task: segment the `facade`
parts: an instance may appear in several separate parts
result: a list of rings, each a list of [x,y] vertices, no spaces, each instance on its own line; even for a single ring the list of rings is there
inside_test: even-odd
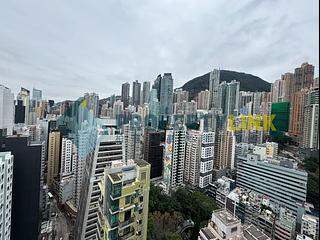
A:
[[[11,221],[12,201],[12,197],[13,175],[13,166],[14,156],[9,152],[0,152],[0,167],[1,165],[0,178],[1,186],[3,186],[0,191],[1,198],[0,199],[0,240],[9,240],[11,231]]]
[[[301,230],[301,234],[310,237],[311,239],[318,240],[319,238],[319,218],[308,214],[304,214],[302,217]]]
[[[28,144],[27,137],[15,136],[10,136],[0,140],[0,152],[10,152],[14,157],[13,171],[12,194],[11,229],[11,240],[30,239],[38,239],[40,219],[40,186],[41,166],[42,144]]]
[[[84,96],[85,106],[92,112],[93,116],[98,117],[99,117],[99,98],[98,94],[94,93],[86,93]]]
[[[296,143],[300,143],[302,140],[303,128],[304,110],[305,98],[307,91],[307,89],[303,89],[294,93],[292,96],[291,102],[290,117],[289,133]]]
[[[10,89],[2,85],[0,85],[0,137],[3,136],[11,135],[13,134],[14,114],[14,96]]]
[[[164,135],[164,132],[159,131],[151,129],[147,129],[145,130],[144,141],[144,160],[150,164],[151,170],[150,177],[151,179],[158,178],[162,176],[163,166],[163,147],[161,143],[162,135]]]
[[[271,115],[274,115],[275,117],[273,121],[273,124],[275,128],[275,131],[272,131],[272,129],[270,129],[270,135],[273,136],[282,136],[286,131],[287,133],[289,129],[290,115],[290,102],[280,102],[278,103],[272,103],[271,110]]]
[[[237,186],[245,189],[249,189],[270,197],[270,201],[279,206],[274,210],[278,211],[280,207],[284,207],[293,212],[295,216],[299,215],[302,207],[306,200],[307,180],[308,174],[304,171],[297,169],[297,166],[288,159],[276,159],[270,158],[262,160],[261,155],[248,153],[246,156],[238,156],[237,182]]]
[[[130,83],[127,82],[122,84],[121,97],[121,101],[123,102],[124,106],[124,108],[128,107],[130,102]]]
[[[148,211],[150,180],[150,165],[142,160],[131,160],[125,165],[121,162],[114,162],[111,168],[105,170],[105,178],[100,186],[101,190],[101,198],[102,202],[101,211],[99,215],[101,219],[103,232],[103,239],[109,240],[114,239],[128,239],[147,240]]]

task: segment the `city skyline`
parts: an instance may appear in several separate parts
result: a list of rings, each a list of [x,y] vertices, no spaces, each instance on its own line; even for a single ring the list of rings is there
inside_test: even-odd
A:
[[[73,100],[85,92],[95,92],[103,98],[115,93],[120,96],[121,83],[139,80],[142,84],[145,80],[152,82],[159,73],[172,72],[176,88],[195,77],[206,73],[215,68],[239,71],[254,74],[269,82],[279,79],[284,72],[290,72],[302,62],[308,61],[316,66],[315,76],[319,76],[318,37],[318,10],[318,1],[311,1],[307,4],[298,1],[289,5],[282,1],[273,1],[217,2],[205,1],[200,5],[195,1],[160,2],[136,3],[112,1],[100,2],[93,6],[78,2],[73,2],[48,5],[36,0],[28,3],[6,2],[0,12],[2,19],[0,23],[0,63],[1,83],[10,88],[16,95],[21,87],[42,89],[44,94],[50,99],[60,100],[69,99]],[[63,89],[57,87],[63,85]]]

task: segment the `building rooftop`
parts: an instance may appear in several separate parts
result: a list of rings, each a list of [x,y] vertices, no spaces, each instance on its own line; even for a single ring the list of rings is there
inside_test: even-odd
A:
[[[137,159],[133,161],[140,167],[144,167],[149,165],[149,163],[143,160],[137,160]]]
[[[269,240],[272,238],[270,238],[266,235],[263,232],[253,225],[248,225],[250,226],[243,226],[243,235],[245,240]]]
[[[213,212],[214,216],[220,220],[220,221],[226,225],[231,225],[236,224],[240,222],[241,221],[232,215],[228,210],[224,209],[220,209]]]

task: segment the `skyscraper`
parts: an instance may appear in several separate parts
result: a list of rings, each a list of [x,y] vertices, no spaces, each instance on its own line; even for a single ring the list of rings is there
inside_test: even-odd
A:
[[[172,115],[173,91],[173,81],[172,74],[170,73],[164,73],[162,80],[161,78],[160,98],[160,121],[168,121],[169,117]]]
[[[15,119],[14,123],[16,124],[20,123],[24,123],[25,119],[25,106],[23,105],[23,101],[21,100],[17,100],[15,107]]]
[[[25,119],[24,123],[27,124],[29,123],[29,118],[30,102],[30,91],[26,89],[21,87],[21,89],[17,96],[17,100],[21,100],[22,101],[24,106],[25,106]]]
[[[153,86],[152,84],[152,89],[155,89],[157,93],[157,95],[156,95],[158,100],[160,101],[160,97],[161,81],[162,77],[160,73],[155,80]]]
[[[214,69],[214,70],[210,72],[209,82],[210,100],[210,108],[217,108],[219,107],[218,102],[218,89],[220,82],[220,70]]]
[[[140,84],[138,80],[137,79],[134,83],[133,81],[132,96],[133,105],[136,107],[139,105],[140,105],[141,87],[141,82]]]
[[[11,221],[12,201],[12,197],[13,175],[13,164],[14,158],[11,152],[0,152],[0,163],[1,167],[0,178],[2,179],[1,184],[2,188],[1,186],[0,195],[2,196],[0,199],[0,217],[1,215],[0,222],[0,239],[3,240],[12,239],[10,238],[11,226]]]
[[[130,98],[130,83],[126,82],[127,83],[123,83],[122,85],[121,98],[122,103],[123,101],[124,107],[125,108],[129,106]]]
[[[151,168],[151,179],[160,177],[162,176],[163,164],[163,147],[161,143],[162,135],[164,135],[164,132],[158,131],[151,129],[146,128],[144,138],[144,160],[150,164]]]
[[[10,89],[1,85],[0,86],[0,137],[2,136],[11,135],[13,134],[14,114],[14,96]]]
[[[84,239],[101,239],[101,223],[98,221],[99,217],[99,200],[101,192],[100,191],[99,185],[104,176],[104,170],[111,167],[113,161],[119,161],[123,162],[123,138],[117,129],[115,119],[96,119],[97,123],[93,125],[91,131],[96,132],[96,137],[92,138],[92,142],[90,144],[94,148],[89,148],[87,154],[87,159],[84,171],[83,181],[78,211],[75,228],[75,239],[83,240]]]
[[[11,240],[17,240],[24,239],[29,240],[38,239],[40,218],[40,182],[41,168],[42,144],[28,144],[28,140],[27,137],[17,136],[10,136],[6,138],[0,139],[0,152],[11,152],[14,158],[13,171],[12,200],[11,229]]]
[[[149,102],[150,94],[150,82],[146,81],[144,82],[143,83],[142,98],[141,104],[147,103]]]

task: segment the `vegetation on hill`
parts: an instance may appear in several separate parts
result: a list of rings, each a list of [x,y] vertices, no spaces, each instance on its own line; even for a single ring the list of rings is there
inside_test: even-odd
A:
[[[306,158],[304,161],[304,168],[308,173],[308,178],[307,197],[307,201],[313,204],[316,209],[319,210],[319,158],[315,158],[309,157],[311,158]]]
[[[192,239],[197,239],[197,236],[201,227],[205,226],[210,218],[213,210],[218,209],[213,199],[200,192],[186,188],[181,188],[174,192],[169,196],[162,192],[161,188],[151,185],[149,199],[149,211],[148,234],[148,239],[159,240],[169,240]],[[190,218],[194,223],[194,227],[188,233],[181,236],[176,233],[179,225]]]
[[[233,71],[225,70],[219,70],[221,71],[220,76],[220,81],[223,82],[221,81],[231,82],[232,80],[236,80],[240,82],[240,90],[243,91],[253,91],[251,92],[260,91],[266,91],[266,92],[270,91],[271,85],[271,84],[256,76],[250,74]],[[201,76],[195,78],[189,81],[182,86],[183,90],[186,90],[190,92],[191,98],[194,98],[197,94],[199,92],[203,90],[205,90],[209,88],[209,79],[210,73],[208,73]]]

